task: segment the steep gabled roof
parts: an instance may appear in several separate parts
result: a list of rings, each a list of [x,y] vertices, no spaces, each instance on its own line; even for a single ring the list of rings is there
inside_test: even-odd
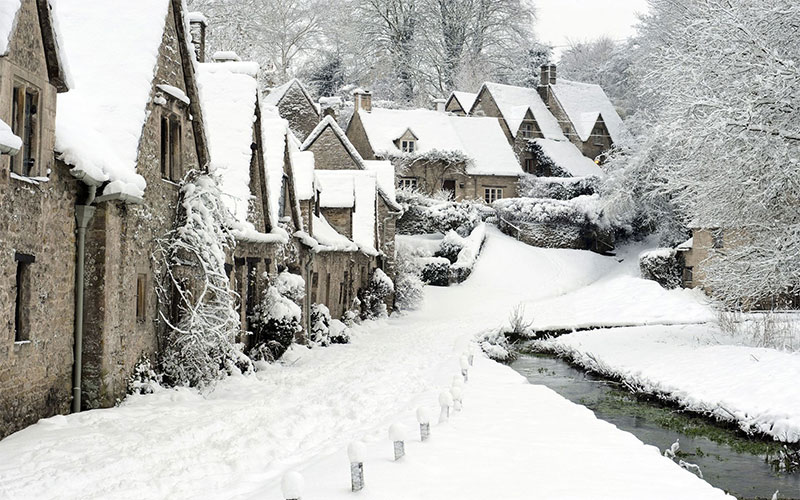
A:
[[[478,95],[477,93],[473,93],[458,91],[453,91],[448,100],[448,104],[450,100],[456,100],[465,113],[469,113]]]
[[[622,120],[608,97],[599,85],[583,83],[561,79],[554,85],[549,86],[575,128],[581,141],[588,141],[594,127],[600,116],[606,126],[613,142],[618,143],[623,140],[624,127]]]
[[[544,154],[548,157],[562,170],[575,177],[596,176],[605,178],[605,174],[602,170],[594,161],[583,155],[579,149],[571,142],[567,141],[555,141],[547,139],[534,139],[534,142],[541,147]]]
[[[49,79],[59,92],[66,92],[72,86],[64,55],[59,46],[60,39],[53,21],[49,0],[35,0],[37,8]],[[7,55],[10,47],[10,42],[16,26],[17,16],[21,6],[21,0],[3,0],[0,4],[0,57]]]
[[[318,115],[320,111],[317,103],[315,103],[310,94],[303,84],[296,77],[283,84],[272,89],[268,95],[263,98],[264,104],[272,106],[278,106],[288,91],[293,87],[299,89],[308,102],[309,105]]]
[[[422,109],[412,110],[393,110],[374,107],[371,112],[359,111],[359,116],[372,149],[379,155],[387,156],[402,155],[394,141],[410,128],[418,135],[417,146],[414,154],[422,154],[436,150],[444,152],[461,152],[473,160],[467,167],[467,173],[478,175],[518,175],[523,172],[496,118],[482,117],[462,117],[436,111]]]
[[[483,84],[482,89],[486,89],[495,101],[502,116],[506,122],[512,135],[516,135],[528,109],[530,109],[544,138],[556,140],[566,140],[556,119],[548,109],[535,88],[528,88],[487,82]],[[469,113],[472,114],[472,108]]]

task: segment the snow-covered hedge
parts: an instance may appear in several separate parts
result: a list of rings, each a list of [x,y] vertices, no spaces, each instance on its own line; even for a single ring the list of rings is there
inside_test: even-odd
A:
[[[468,201],[454,202],[425,196],[415,191],[399,189],[397,196],[398,202],[403,206],[404,212],[397,224],[397,231],[401,234],[421,234],[440,233],[445,234],[452,230],[463,236],[469,235],[477,224],[494,215],[494,210],[479,201]]]
[[[250,352],[250,357],[256,360],[274,361],[282,356],[294,340],[295,335],[302,331],[301,318],[302,313],[299,305],[279,292],[278,286],[272,285],[267,288],[264,298],[257,306],[251,322],[251,328],[255,338],[255,345]]]
[[[448,232],[443,239],[435,256],[445,258],[451,263],[449,270],[450,281],[455,282],[463,282],[470,274],[479,254],[485,238],[486,230],[486,224],[481,222],[474,229],[468,237],[464,238],[454,231]]]
[[[330,336],[330,330],[331,318],[329,309],[323,304],[316,303],[311,305],[311,330],[309,333],[309,345],[325,347],[331,343]]]
[[[350,328],[343,322],[333,318],[330,323],[329,332],[331,344],[345,344],[350,342],[351,336]]]
[[[369,285],[364,294],[363,305],[364,309],[363,314],[364,319],[374,319],[387,316],[387,309],[386,300],[395,290],[394,284],[390,278],[380,269],[376,268],[373,272]]]
[[[595,176],[583,177],[539,177],[529,174],[523,174],[520,178],[518,186],[519,197],[536,198],[547,198],[561,200],[568,200],[582,196],[592,195],[596,193],[601,182],[600,178]]]
[[[450,263],[446,258],[440,257],[419,258],[417,261],[421,266],[421,279],[424,283],[435,286],[449,286],[449,277]]]
[[[658,283],[663,287],[669,289],[679,288],[682,284],[682,264],[675,249],[667,248],[661,248],[643,252],[639,257],[639,265],[642,278],[654,281]]]

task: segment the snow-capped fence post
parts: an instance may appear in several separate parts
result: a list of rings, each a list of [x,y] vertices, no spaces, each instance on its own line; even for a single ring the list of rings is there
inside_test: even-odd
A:
[[[453,386],[450,391],[453,399],[453,407],[455,411],[461,411],[462,407],[463,397],[463,391],[462,387],[458,386]]]
[[[428,441],[430,434],[430,415],[427,408],[421,407],[417,409],[416,415],[420,426],[420,437],[422,442]]]
[[[404,442],[406,438],[406,429],[401,423],[395,423],[390,426],[389,431],[389,436],[394,445],[394,460],[397,461],[405,455],[404,446]]]
[[[440,423],[448,421],[449,417],[450,408],[453,403],[453,399],[451,393],[448,391],[442,391],[439,396],[439,403],[441,407],[440,419]]]
[[[468,362],[470,367],[473,366],[474,358],[474,352],[472,347],[470,347],[468,353]]]
[[[469,367],[470,365],[467,357],[466,356],[462,356],[460,360],[461,371],[465,382],[469,381],[468,380],[468,373]]]
[[[364,486],[363,463],[365,452],[365,445],[359,441],[353,441],[348,447],[348,456],[351,466],[351,483],[352,491],[355,492],[360,491]]]
[[[300,473],[293,471],[287,473],[283,476],[281,484],[282,488],[282,492],[285,500],[301,500],[304,487],[304,478]]]

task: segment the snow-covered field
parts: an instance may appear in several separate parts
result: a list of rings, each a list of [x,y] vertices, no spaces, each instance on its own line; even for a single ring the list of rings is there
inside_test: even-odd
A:
[[[360,498],[433,498],[442,499],[531,498],[724,498],[723,494],[622,431],[595,419],[591,412],[542,387],[531,386],[509,368],[478,358],[465,393],[465,408],[447,424],[433,427],[431,443],[408,443],[408,456],[399,464],[390,463],[391,450],[385,430],[396,420],[413,426],[415,409],[423,405],[435,410],[438,392],[450,386],[468,339],[483,329],[501,326],[516,303],[550,300],[579,290],[620,268],[616,260],[581,251],[537,249],[523,245],[490,228],[483,252],[469,280],[454,288],[427,288],[423,310],[357,327],[352,344],[312,350],[293,348],[283,363],[270,366],[251,377],[229,377],[204,396],[192,390],[165,390],[152,395],[128,398],[120,407],[50,418],[0,441],[0,498],[231,498],[281,498],[277,487],[284,472],[293,468],[305,473],[308,490],[305,499],[349,496],[345,446],[355,438],[367,441],[366,486]],[[586,304],[563,304],[564,323]]]

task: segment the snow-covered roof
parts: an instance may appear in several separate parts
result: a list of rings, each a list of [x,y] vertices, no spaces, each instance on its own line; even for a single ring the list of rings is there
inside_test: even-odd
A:
[[[529,107],[545,139],[566,140],[557,120],[547,108],[536,89],[488,82],[483,85],[489,92],[496,103],[512,134],[516,135]]]
[[[8,124],[0,119],[0,153],[13,155],[17,154],[22,146],[22,139],[14,134]]]
[[[464,113],[469,113],[477,97],[477,93],[473,93],[458,91],[452,91],[451,97],[456,99],[462,108],[466,112]]]
[[[601,116],[614,142],[621,142],[624,129],[622,120],[608,97],[599,85],[583,83],[561,79],[554,85],[550,85],[550,88],[573,124],[582,142],[587,141],[599,116]]]
[[[104,190],[104,194],[121,193],[142,198],[146,184],[144,178],[136,172],[136,166],[139,142],[147,115],[147,107],[169,6],[169,0],[108,1],[104,0],[58,0],[54,5],[54,14],[63,38],[63,49],[67,54],[74,83],[73,90],[59,97],[56,118],[56,149],[64,162],[73,167],[73,174],[86,175],[98,181],[110,181]]]
[[[317,216],[312,213],[313,223],[313,238],[321,245],[315,250],[320,251],[358,251],[358,246],[349,239],[335,230],[328,222],[323,215]]]
[[[693,246],[693,237],[690,238],[676,247],[676,250],[680,252],[692,250]]]
[[[378,188],[387,197],[390,204],[396,204],[395,181],[395,169],[389,160],[364,160],[364,166],[366,170],[375,172]],[[398,204],[396,208],[400,208]]]
[[[241,62],[240,56],[234,51],[217,51],[212,54],[211,59],[215,61],[224,62],[230,61],[231,62]]]
[[[354,174],[355,170],[317,170],[316,177],[319,182],[320,190],[320,206],[324,208],[352,208],[355,204],[355,185]]]
[[[249,204],[254,195],[251,191],[250,167],[252,154],[253,130],[257,96],[257,80],[250,75],[232,70],[236,68],[223,63],[206,63],[198,65],[198,85],[207,132],[210,157],[210,169],[220,175],[226,204],[240,223],[248,223],[247,218]]]
[[[377,154],[402,155],[395,143],[408,129],[412,129],[418,138],[414,154],[421,154],[435,150],[459,152],[465,154],[473,160],[467,167],[467,173],[477,175],[518,175],[522,172],[519,164],[496,118],[484,117],[462,117],[425,109],[407,110],[393,110],[374,107],[370,113],[360,109],[359,115],[372,149]]]
[[[314,154],[309,151],[290,151],[294,177],[294,184],[297,197],[298,200],[308,200],[314,198],[315,194],[315,163]]]
[[[594,161],[583,155],[573,143],[566,141],[556,141],[545,139],[535,139],[534,142],[541,147],[544,153],[560,168],[575,177],[595,176],[604,177],[605,175],[601,168]]]
[[[262,143],[264,150],[266,177],[268,192],[270,218],[273,222],[278,220],[279,206],[283,184],[284,164],[287,140],[287,134],[290,134],[287,121],[279,116],[278,110],[273,106],[262,105],[261,127],[262,131]]]
[[[315,103],[310,94],[303,84],[296,77],[277,87],[270,89],[270,93],[263,98],[264,103],[268,105],[277,106],[289,90],[291,88],[296,85],[306,98],[314,110],[319,114],[319,105]]]

